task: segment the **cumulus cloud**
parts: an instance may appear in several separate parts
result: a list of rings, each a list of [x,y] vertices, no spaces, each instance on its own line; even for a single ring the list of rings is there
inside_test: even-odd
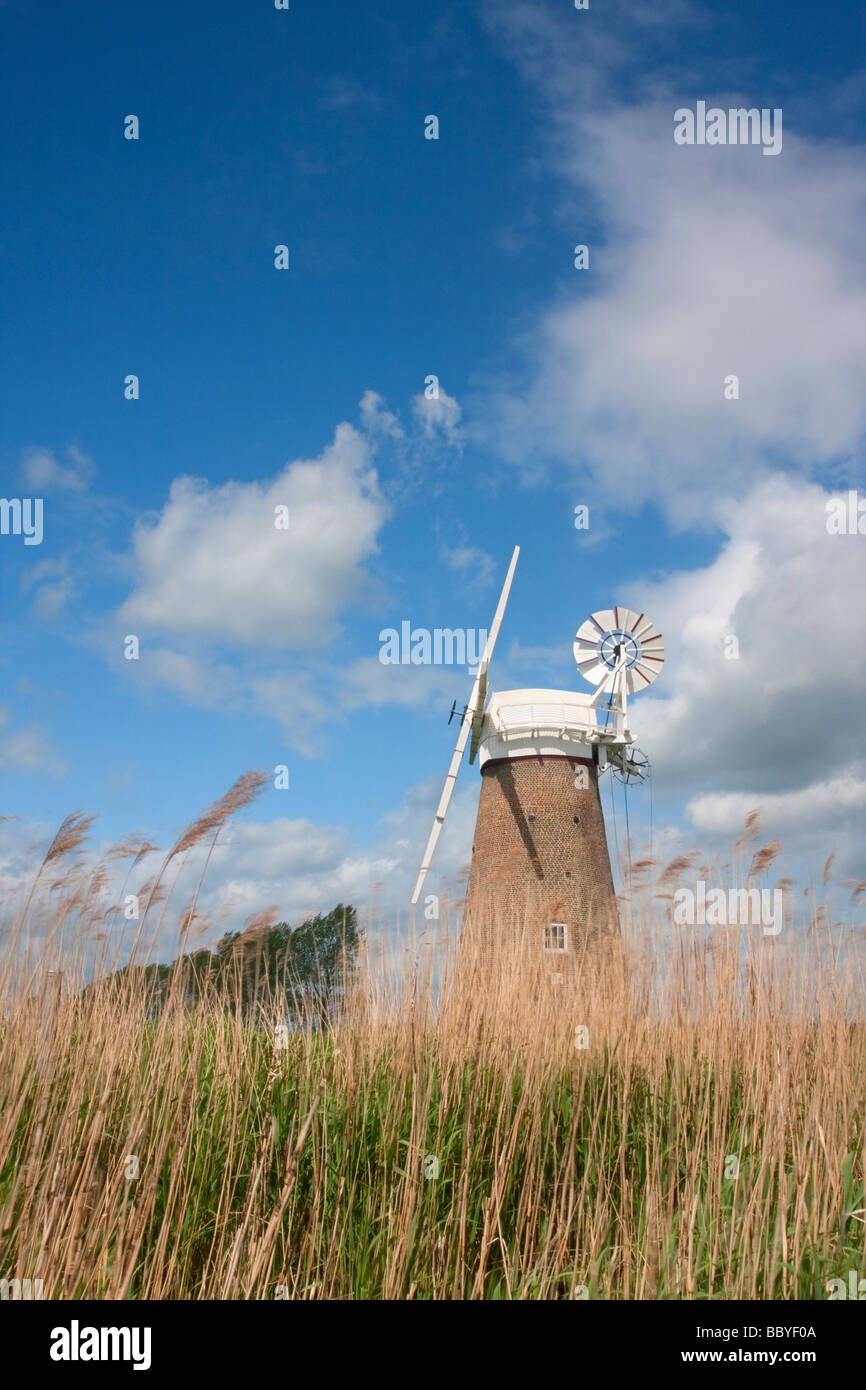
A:
[[[410,790],[403,804],[372,828],[365,844],[355,841],[341,828],[300,818],[278,817],[270,821],[236,821],[227,826],[211,854],[197,902],[199,917],[186,949],[212,944],[226,931],[242,929],[249,917],[272,908],[274,917],[295,925],[312,914],[328,912],[339,902],[357,906],[374,948],[392,954],[403,941],[399,934],[408,924],[410,896],[442,786],[438,776]],[[447,906],[462,900],[477,802],[477,776],[457,787],[427,888],[443,898],[441,920],[418,918],[418,927],[437,935],[453,926],[454,916]],[[27,893],[54,831],[44,826],[0,821],[0,890],[11,909]],[[162,850],[144,857],[127,882],[125,861],[110,861],[103,897],[106,919],[128,944],[139,929],[112,912],[124,893],[137,893],[161,863]],[[204,847],[185,864],[174,888],[154,949],[157,958],[170,959],[177,949],[178,922],[199,883]],[[93,843],[79,869],[90,873],[110,847],[107,843]]]
[[[339,619],[350,606],[370,606],[380,592],[365,563],[378,552],[380,534],[394,503],[385,498],[372,464],[375,451],[389,441],[401,458],[410,445],[424,444],[417,433],[410,440],[380,394],[370,390],[360,399],[361,432],[344,423],[338,427],[333,444],[316,460],[292,462],[273,481],[209,485],[205,479],[177,478],[161,511],[136,526],[130,563],[134,576],[133,590],[112,619],[93,635],[128,681],[165,688],[194,706],[264,715],[280,724],[288,746],[311,756],[325,751],[324,727],[361,707],[391,704],[419,708],[451,691],[455,673],[449,668],[383,666],[374,655],[347,660]],[[492,559],[475,546],[457,546],[446,555],[448,565],[485,582],[491,573]],[[141,660],[132,664],[121,661],[122,634],[139,637]],[[459,418],[457,403],[445,396],[446,419]],[[289,516],[287,530],[273,524],[279,508]],[[294,668],[285,669],[289,651]]]
[[[839,842],[851,868],[863,869],[866,708],[861,696],[866,609],[862,603],[862,537],[827,534],[827,479],[846,487],[861,470],[866,413],[861,364],[866,358],[866,269],[861,250],[866,181],[861,146],[823,139],[785,119],[783,153],[768,160],[753,146],[685,147],[673,144],[674,111],[701,98],[725,108],[768,104],[749,91],[707,89],[694,72],[646,63],[641,44],[646,26],[702,24],[701,12],[677,1],[648,8],[626,1],[604,26],[575,25],[551,6],[512,1],[487,7],[488,21],[547,108],[546,149],[563,182],[558,216],[568,226],[563,281],[542,312],[520,324],[520,355],[511,371],[479,381],[472,403],[472,435],[510,461],[528,481],[556,469],[580,481],[580,495],[626,517],[651,502],[673,525],[722,537],[719,552],[703,567],[623,586],[619,599],[649,613],[665,635],[668,662],[657,686],[634,704],[631,723],[653,760],[657,790],[675,818],[684,798],[692,825],[706,834],[728,835],[756,805],[797,843],[825,854]],[[589,270],[570,270],[570,244],[589,244]],[[725,399],[726,377],[738,377],[739,398]]]
[[[388,938],[397,926],[408,921],[409,901],[441,791],[450,749],[443,743],[443,772],[410,789],[401,805],[381,819],[365,845],[353,842],[343,830],[304,819],[279,818],[268,823],[242,822],[231,827],[226,845],[213,854],[200,903],[210,921],[237,925],[242,919],[275,903],[281,916],[293,923],[312,913],[328,911],[339,902],[355,904],[374,933]],[[457,904],[463,896],[477,808],[478,770],[471,768],[456,788],[425,890]],[[453,921],[443,901],[441,924],[443,931]],[[417,924],[424,926],[420,909]]]
[[[590,238],[590,269],[572,272],[572,279],[527,334],[525,368],[475,402],[483,420],[482,436],[527,473],[541,457],[562,462],[586,474],[600,494],[617,499],[625,511],[655,499],[679,522],[700,524],[720,491],[744,487],[760,469],[771,471],[782,451],[797,469],[843,468],[861,446],[866,416],[860,363],[866,358],[866,269],[860,247],[866,191],[862,149],[820,142],[786,127],[782,156],[767,160],[754,146],[686,147],[673,144],[673,111],[688,101],[688,81],[666,91],[647,73],[631,105],[619,101],[610,75],[620,76],[634,59],[633,36],[601,46],[589,35],[578,51],[547,10],[507,5],[501,20],[518,61],[549,100],[558,165],[571,186],[588,194],[604,227],[604,238]],[[574,83],[587,77],[591,56],[599,60],[590,79],[597,99],[574,102]],[[740,92],[697,93],[724,107],[755,104]],[[724,399],[725,378],[739,377],[739,400]]]
[[[377,884],[387,887],[397,861],[386,849],[358,850],[342,830],[301,819],[278,818],[270,822],[236,822],[227,827],[211,854],[197,907],[201,920],[187,949],[213,942],[227,930],[241,930],[249,917],[273,906],[276,920],[283,919],[294,925],[309,915],[330,911],[339,901],[364,908],[374,900]],[[0,890],[8,904],[13,904],[29,891],[54,831],[43,826],[8,821],[0,823]],[[121,901],[121,892],[138,892],[159,866],[162,850],[144,857],[127,882],[127,862],[107,861],[103,900],[107,921],[115,921],[114,932],[126,931],[128,940],[139,930],[135,923],[127,924],[110,910]],[[155,949],[158,957],[167,958],[176,950],[178,922],[200,879],[204,850],[186,863],[175,885]],[[83,875],[92,872],[110,847],[93,841],[79,867]],[[42,915],[38,902],[33,916],[37,922]]]
[[[142,520],[134,534],[135,587],[120,610],[119,621],[131,632],[179,632],[275,648],[321,649],[336,636],[338,610],[361,599],[369,586],[363,562],[376,552],[378,534],[387,514],[366,439],[347,424],[339,425],[333,442],[317,460],[292,462],[271,482],[210,485],[204,480],[184,476],[173,483],[167,503],[155,520]],[[278,508],[288,508],[289,528],[278,529],[275,520]]]
[[[850,773],[832,777],[793,792],[766,794],[759,798],[760,805],[756,806],[754,793],[735,793],[711,794],[692,798],[687,807],[687,816],[696,829],[707,831],[715,835],[734,835],[740,832],[748,815],[755,809],[759,810],[763,822],[772,825],[774,833],[799,833],[807,822],[819,821],[823,827],[834,823],[841,830],[846,829],[853,815],[862,822],[866,809],[866,779],[856,777]]]
[[[386,853],[357,851],[343,831],[301,819],[280,818],[268,823],[239,823],[230,830],[230,842],[213,856],[201,900],[203,913],[215,921],[230,918],[233,925],[274,903],[279,916],[293,924],[307,916],[329,911],[339,902],[363,906],[371,901],[374,884],[387,880],[394,868],[394,859]]]
[[[863,651],[866,647],[866,607],[862,602],[863,537],[827,534],[829,493],[817,485],[780,474],[756,484],[739,502],[726,502],[716,513],[728,537],[715,559],[705,567],[627,589],[624,600],[648,612],[665,637],[666,663],[657,685],[633,704],[632,724],[642,746],[650,753],[660,793],[689,795],[688,813],[695,827],[722,833],[741,827],[746,812],[763,807],[768,828],[800,832],[826,854],[843,821],[851,833],[851,853],[861,860],[866,834],[866,805],[861,794],[866,766],[866,706],[862,698]]]

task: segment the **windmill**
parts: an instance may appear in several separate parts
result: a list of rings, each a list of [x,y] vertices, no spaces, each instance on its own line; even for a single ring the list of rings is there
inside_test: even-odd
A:
[[[563,954],[593,936],[618,931],[618,916],[598,784],[599,775],[608,767],[628,783],[648,774],[647,758],[634,747],[629,724],[629,697],[651,685],[665,660],[662,638],[646,615],[619,606],[592,614],[578,629],[573,649],[579,672],[596,690],[590,693],[535,688],[488,693],[488,671],[513,580],[520,547],[515,547],[460,729],[411,900],[418,903],[468,742],[471,762],[478,760],[482,781],[464,916],[464,936],[472,931],[491,943],[515,930],[527,930],[540,949]]]

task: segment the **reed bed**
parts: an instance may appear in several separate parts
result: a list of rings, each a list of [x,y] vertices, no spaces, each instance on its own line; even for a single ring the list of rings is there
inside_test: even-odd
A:
[[[752,926],[697,931],[672,925],[668,889],[688,865],[643,867],[623,906],[623,941],[591,940],[559,962],[538,952],[524,924],[514,923],[496,953],[467,939],[454,949],[419,932],[381,962],[369,943],[338,1014],[323,1028],[313,1017],[286,1034],[281,999],[262,992],[252,1014],[224,982],[190,1006],[180,978],[156,1014],[140,972],[110,975],[110,930],[94,950],[92,927],[105,916],[89,869],[68,867],[87,827],[78,821],[7,929],[0,1005],[0,1275],[42,1280],[46,1299],[802,1299],[827,1297],[827,1280],[866,1274],[866,1074],[862,934],[834,923],[814,902],[775,939]],[[200,817],[192,844],[180,837],[178,855],[205,844],[233,810],[230,800],[221,821]],[[189,934],[190,907],[180,915],[179,942]],[[159,877],[152,885],[148,908],[161,900]],[[102,971],[103,984],[83,991],[82,983]]]

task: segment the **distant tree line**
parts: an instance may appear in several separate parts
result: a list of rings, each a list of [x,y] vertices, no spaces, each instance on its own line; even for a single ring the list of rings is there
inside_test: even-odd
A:
[[[276,1001],[291,1018],[324,1022],[339,1006],[355,969],[364,931],[358,928],[356,908],[341,903],[330,912],[310,918],[293,929],[284,921],[272,926],[258,924],[236,932],[227,932],[214,946],[186,954],[170,964],[157,963],[142,967],[126,967],[109,978],[116,980],[134,975],[143,979],[152,996],[152,1009],[159,1011],[172,990],[180,993],[185,1003],[192,1004],[213,993],[240,1006],[246,1015]]]

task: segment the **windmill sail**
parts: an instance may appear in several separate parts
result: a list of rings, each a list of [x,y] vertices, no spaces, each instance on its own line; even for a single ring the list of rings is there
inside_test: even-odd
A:
[[[412,905],[416,904],[429,868],[451,797],[459,768],[480,704],[482,714],[487,682],[487,671],[504,614],[519,553],[519,547],[515,546],[495,614],[489,632],[469,701],[464,712],[456,745],[448,771],[411,900]]]

